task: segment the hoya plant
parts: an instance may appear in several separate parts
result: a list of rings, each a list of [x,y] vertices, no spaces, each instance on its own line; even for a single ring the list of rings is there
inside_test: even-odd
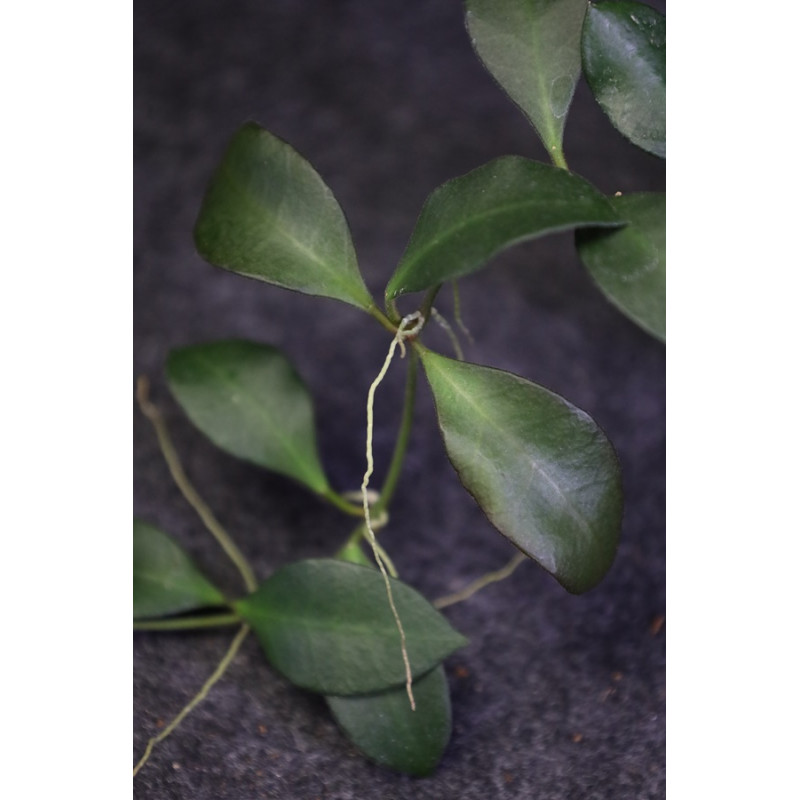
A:
[[[624,508],[620,467],[612,444],[592,418],[565,398],[527,377],[469,360],[462,346],[466,336],[457,300],[457,281],[490,266],[497,254],[524,241],[572,230],[580,259],[611,303],[654,337],[665,340],[665,196],[650,192],[608,197],[569,168],[562,138],[575,88],[582,73],[609,121],[634,144],[659,158],[665,158],[665,17],[644,4],[624,0],[590,4],[583,0],[466,0],[466,24],[475,49],[486,68],[526,116],[548,152],[551,164],[505,154],[432,190],[380,298],[367,288],[342,208],[320,175],[291,145],[253,121],[234,132],[209,183],[193,232],[197,252],[213,266],[277,287],[346,304],[363,318],[363,335],[381,338],[386,348],[385,362],[377,369],[366,397],[353,397],[364,412],[363,473],[359,490],[335,485],[320,454],[312,394],[290,359],[271,343],[233,338],[184,346],[169,353],[165,372],[171,394],[194,425],[217,447],[246,462],[284,476],[353,521],[352,534],[316,557],[277,564],[271,574],[258,575],[190,481],[144,378],[136,391],[141,411],[149,419],[176,484],[242,576],[238,592],[215,585],[177,541],[154,520],[134,519],[134,629],[164,632],[231,625],[238,630],[221,664],[177,718],[151,739],[133,774],[222,676],[248,635],[254,634],[271,666],[298,688],[322,696],[342,731],[368,758],[391,769],[422,777],[433,772],[451,737],[451,702],[444,661],[468,641],[441,612],[530,559],[573,595],[588,591],[600,582],[614,561]],[[381,539],[406,458],[420,376],[432,395],[443,448],[462,485],[493,525],[518,551],[506,568],[486,575],[456,595],[428,600],[403,580]],[[374,413],[385,374],[404,360],[406,384],[394,448],[381,485],[374,485]],[[443,291],[455,292],[453,320],[445,320],[435,304]],[[433,346],[426,335],[436,325],[447,330],[448,350]]]

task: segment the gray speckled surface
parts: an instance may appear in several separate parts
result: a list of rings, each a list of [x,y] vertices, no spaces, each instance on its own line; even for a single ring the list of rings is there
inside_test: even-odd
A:
[[[290,293],[213,269],[194,254],[191,231],[205,183],[230,134],[251,117],[292,143],[324,176],[348,215],[361,265],[371,289],[379,293],[403,250],[425,196],[439,184],[503,153],[545,157],[532,129],[486,74],[469,46],[459,2],[304,1],[159,3],[141,0],[135,4],[135,372],[149,374],[191,478],[263,577],[289,560],[329,554],[347,534],[350,523],[288,481],[234,460],[209,445],[176,408],[164,385],[161,366],[170,347],[216,338],[243,336],[274,343],[291,357],[315,394],[323,459],[336,487],[358,487],[363,469],[364,397],[388,347],[388,338],[368,317],[345,305]],[[616,445],[623,467],[627,506],[619,555],[605,582],[584,597],[570,596],[533,564],[447,613],[471,642],[446,662],[453,700],[454,737],[435,776],[420,781],[395,774],[364,761],[337,730],[321,699],[292,688],[267,665],[252,637],[211,695],[155,753],[134,784],[135,798],[425,799],[513,798],[622,800],[665,796],[665,632],[651,633],[652,620],[664,614],[664,348],[607,305],[577,261],[569,235],[520,246],[496,259],[491,269],[461,282],[463,309],[476,340],[469,359],[511,370],[555,390],[592,414]],[[459,485],[442,452],[427,388],[421,380],[416,429],[385,541],[405,580],[433,599],[506,562],[512,551]],[[160,720],[169,720],[211,673],[233,633],[136,634],[134,649],[134,757],[138,757]],[[148,424],[135,413],[134,512],[173,534],[222,587],[236,592],[239,578],[172,485]],[[613,131],[581,85],[567,126],[566,153],[571,167],[607,192],[664,189],[664,163],[633,148]],[[377,394],[376,483],[385,467],[400,404],[402,370],[395,368]]]

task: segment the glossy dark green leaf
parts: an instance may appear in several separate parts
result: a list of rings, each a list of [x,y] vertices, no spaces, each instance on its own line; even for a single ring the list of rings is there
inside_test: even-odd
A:
[[[604,434],[588,415],[555,394],[512,373],[449,359],[428,351],[421,357],[433,394],[447,453],[461,481],[494,525],[522,551],[535,560],[572,593],[584,592],[598,583],[613,562],[621,524],[622,498],[619,466],[614,451]]]
[[[254,629],[269,661],[295,685],[324,694],[347,695],[373,692],[405,684],[405,669],[402,657],[400,636],[390,608],[382,575],[373,568],[333,559],[298,561],[280,569],[261,585],[255,593],[237,603],[236,609]],[[427,672],[467,641],[420,594],[399,580],[392,580],[394,601],[405,631],[412,674],[416,677]]]
[[[665,232],[666,202],[664,193],[638,193],[610,199],[621,216],[630,222],[627,226],[618,230],[588,231],[579,233],[577,240],[580,257],[599,287],[617,307],[646,330],[665,342],[666,266],[666,237]]]
[[[416,710],[411,709],[405,686],[378,693],[345,697],[327,696],[326,700],[338,723],[353,743],[367,756],[382,766],[416,776],[425,776],[432,773],[439,761],[450,739],[452,729],[450,695],[444,668],[440,666],[413,682]]]
[[[349,229],[343,213],[331,191],[311,165],[288,144],[253,123],[247,123],[236,133],[208,187],[195,228],[195,242],[200,254],[214,265],[293,290],[337,299],[365,309],[372,303],[358,268]]]
[[[467,25],[475,49],[488,70],[530,120],[548,150],[560,153],[566,117],[581,70],[580,38],[583,21],[587,6],[586,0],[467,0]]]
[[[167,378],[173,394],[195,425],[219,447],[238,457],[296,479],[317,493],[324,494],[329,486],[318,456],[311,398],[306,387],[290,363],[280,351],[270,346],[242,340],[229,340],[191,346],[172,351],[167,360]]]
[[[205,607],[225,605],[226,601],[222,593],[203,576],[186,553],[165,533],[150,525],[134,519],[133,530],[133,619],[138,619],[159,617],[194,610]]]
[[[599,226],[620,224],[616,213],[603,195],[583,179],[564,170],[516,156],[506,156],[494,160],[437,188],[426,201],[407,248],[386,289],[387,298],[391,299],[405,293],[423,290],[480,269],[498,252],[516,243],[547,234],[589,225]]]
[[[614,126],[637,146],[660,157],[665,158],[666,121],[665,95],[666,69],[665,17],[653,8],[640,3],[625,0],[591,4],[586,15],[582,38],[583,67],[589,85],[600,105]]]

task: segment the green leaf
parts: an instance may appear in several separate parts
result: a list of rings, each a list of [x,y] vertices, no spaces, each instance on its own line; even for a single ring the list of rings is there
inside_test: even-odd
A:
[[[621,2],[605,2],[589,6],[584,25],[582,39],[583,66],[588,83],[598,102],[614,126],[633,143],[652,154],[665,158],[666,119],[665,96],[666,64],[665,17],[654,9],[641,3],[625,0]]]
[[[547,570],[571,593],[584,592],[598,583],[613,562],[621,524],[622,500],[620,470],[612,446],[591,418],[559,396],[512,373],[452,360],[426,350],[421,357],[433,394],[447,453],[463,484],[493,524],[521,550]]]
[[[581,70],[580,40],[583,21],[588,0],[467,0],[467,25],[474,47],[487,69],[530,120],[549,152],[562,156],[562,138],[567,114]]]
[[[156,528],[134,518],[133,529],[133,619],[138,619],[159,617],[194,610],[205,607],[225,605],[226,601],[222,593],[203,576],[186,553],[166,534]]]
[[[665,342],[666,266],[666,239],[665,230],[666,202],[664,193],[639,193],[612,198],[611,201],[622,218],[630,220],[626,227],[613,231],[581,231],[577,238],[578,251],[583,262],[603,292],[619,309],[646,330]]]
[[[330,488],[318,456],[311,398],[306,387],[290,363],[280,351],[270,346],[242,340],[230,340],[197,345],[174,350],[169,354],[166,370],[170,388],[179,403],[196,426],[218,446],[233,455],[300,481],[313,491],[322,495]]]
[[[431,774],[439,762],[450,739],[452,729],[450,695],[444,669],[441,665],[412,683],[417,709],[412,711],[405,687],[392,689],[379,693],[345,697],[327,696],[326,700],[337,722],[354,744],[367,756],[382,766],[416,776],[425,776]]]
[[[407,248],[386,289],[387,298],[392,299],[402,294],[426,289],[480,269],[498,252],[516,243],[547,234],[583,226],[620,225],[620,221],[605,197],[582,178],[561,169],[515,156],[506,156],[494,160],[437,188],[426,201]]]
[[[324,694],[347,695],[374,692],[406,683],[399,631],[390,608],[382,575],[373,568],[333,559],[297,561],[280,569],[261,585],[256,592],[236,604],[237,611],[254,629],[269,661],[296,686]],[[427,672],[466,641],[425,599],[409,586],[392,579],[394,601],[405,631],[412,674],[416,677]]]
[[[373,303],[359,271],[349,229],[343,213],[331,191],[311,165],[288,144],[253,123],[247,123],[235,134],[207,190],[195,229],[195,242],[200,255],[214,265],[293,290],[337,299],[364,309]]]

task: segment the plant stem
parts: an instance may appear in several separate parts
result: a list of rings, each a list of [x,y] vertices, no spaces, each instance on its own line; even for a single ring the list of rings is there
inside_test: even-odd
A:
[[[385,309],[387,318],[394,324],[397,325],[401,322],[401,315],[397,307],[396,300],[387,298],[385,300]]]
[[[397,324],[390,320],[374,303],[367,308],[368,313],[374,318],[385,328],[391,333],[395,335],[397,328]]]
[[[463,321],[461,311],[460,293],[457,281],[452,281],[453,297],[453,310],[455,321],[470,344],[474,344],[474,340],[469,330]]]
[[[369,494],[369,480],[374,470],[373,447],[374,400],[377,388],[383,380],[391,364],[395,351],[398,345],[405,356],[404,340],[414,339],[425,324],[425,319],[418,311],[403,318],[396,331],[381,369],[369,388],[366,405],[367,417],[365,453],[367,464],[361,486],[364,514],[364,525],[377,563],[384,580],[388,600],[401,639],[401,651],[406,673],[406,689],[412,711],[416,708],[412,685],[413,681],[404,628],[395,604],[388,573],[378,546],[371,522],[371,514]]]
[[[332,489],[328,489],[321,496],[341,511],[349,515],[363,518],[363,508],[348,501],[343,496]]]
[[[351,547],[359,545],[362,539],[370,541],[367,529],[366,520],[365,520],[355,528],[342,546],[335,554],[334,558],[340,558],[343,552]],[[375,534],[388,523],[389,517],[387,512],[383,510],[378,515],[371,519],[372,532]],[[379,555],[384,561],[391,576],[397,578],[398,574],[386,551],[375,541]]]
[[[151,620],[134,620],[132,629],[143,631],[163,631],[186,630],[233,625],[241,623],[241,618],[235,614],[219,614],[214,615]]]
[[[420,312],[427,323],[427,321],[430,315],[434,300],[440,289],[443,284],[438,284],[427,290],[420,308]]]
[[[464,361],[464,354],[457,335],[445,317],[434,308],[431,308],[431,315],[435,321],[444,331],[448,337],[454,350],[457,360]]]
[[[413,415],[416,388],[417,366],[417,354],[412,352],[408,368],[402,419],[387,477],[375,507],[376,516],[386,509],[395,490],[406,452]],[[354,504],[332,489],[328,489],[321,496],[341,511],[351,516],[364,517],[364,512],[362,506]],[[367,311],[393,334],[397,334],[397,327],[373,304]],[[426,320],[430,312],[433,300],[441,285],[428,291],[421,312]]]
[[[165,421],[160,411],[149,399],[149,380],[142,375],[137,382],[137,398],[142,412],[152,424],[155,430],[161,450],[173,479],[186,500],[197,513],[205,525],[240,572],[247,590],[252,593],[257,587],[257,582],[251,567],[243,555],[190,482],[184,471],[167,429]]]
[[[366,538],[374,548],[389,574],[392,578],[398,578],[399,575],[395,566],[385,549],[377,542],[377,538],[373,541],[369,540],[365,522],[355,529],[342,548],[340,548],[340,552],[349,546],[359,544],[362,539]],[[373,533],[376,533],[377,528],[373,526]]]
[[[461,591],[439,598],[433,602],[434,608],[441,609],[467,599],[488,585],[502,580],[510,576],[516,569],[519,565],[529,558],[522,553],[517,553],[504,567],[496,571],[488,573],[475,580]]]
[[[418,356],[415,350],[411,349],[408,365],[403,408],[400,426],[388,472],[378,498],[371,510],[375,517],[372,530],[376,531],[386,523],[381,518],[385,516],[397,486],[407,450],[413,420],[418,372]],[[366,524],[360,524],[352,533],[343,547],[356,543],[366,535]],[[397,572],[385,551],[379,547],[382,556],[386,562],[392,577],[397,577]]]
[[[178,726],[187,715],[205,698],[212,687],[222,676],[236,655],[250,629],[248,625],[243,625],[232,642],[227,652],[207,681],[205,682],[200,690],[172,721],[159,735],[150,739],[147,744],[144,754],[134,768],[133,773],[134,778],[149,758],[155,745],[167,738]]]
[[[569,170],[562,147],[554,145],[550,152],[551,159],[554,165],[565,170]]]
[[[415,404],[418,368],[418,356],[415,350],[411,349],[409,357],[403,407],[400,427],[391,461],[379,498],[374,507],[374,512],[376,516],[387,510],[395,491],[402,469],[406,453],[412,425]]]

